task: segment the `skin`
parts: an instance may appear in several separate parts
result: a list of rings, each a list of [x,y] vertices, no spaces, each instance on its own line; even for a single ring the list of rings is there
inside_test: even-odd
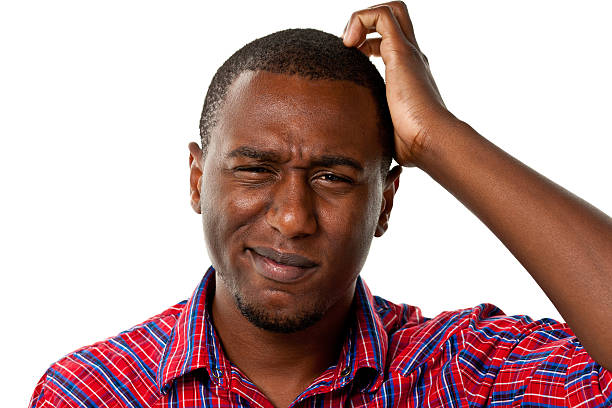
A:
[[[190,145],[192,176],[192,206],[203,215],[203,227],[211,260],[217,271],[212,316],[227,355],[260,389],[277,406],[287,406],[325,369],[336,362],[344,337],[358,275],[366,259],[372,238],[385,232],[401,168],[395,167],[383,181],[380,173],[382,146],[374,100],[368,89],[347,81],[310,80],[302,77],[260,72],[245,72],[231,85],[205,158],[196,143]],[[263,275],[253,249],[264,247],[283,253],[296,253],[315,262],[304,277],[292,282],[280,282]],[[237,295],[253,308],[267,314],[267,319],[283,322],[316,312],[323,315],[316,323],[295,333],[277,333],[257,327],[242,314],[235,303]],[[325,156],[341,157],[352,160],[358,168],[343,163],[323,162]],[[263,157],[253,152],[274,153]]]
[[[354,281],[366,255],[372,236],[384,233],[399,180],[399,169],[394,169],[384,182],[371,178],[344,194],[331,193],[323,184],[311,159],[326,148],[364,160],[371,176],[376,173],[376,136],[372,128],[372,101],[359,92],[361,88],[262,73],[233,85],[239,90],[224,109],[225,119],[205,160],[196,144],[190,144],[192,206],[203,214],[204,228],[213,264],[222,265],[226,278],[219,279],[213,306],[213,318],[229,358],[252,379],[276,407],[288,406],[337,356],[354,289]],[[394,126],[395,158],[400,165],[421,168],[482,220],[524,266],[554,304],[591,356],[606,369],[612,368],[612,230],[610,217],[521,163],[484,138],[446,109],[424,56],[417,43],[406,6],[401,2],[390,2],[353,13],[343,35],[345,45],[357,47],[368,56],[381,56],[385,64],[388,102]],[[250,269],[243,248],[255,242],[315,257],[326,274],[313,274],[299,283],[278,285],[258,278]],[[301,308],[312,308],[311,296],[329,300],[327,311],[319,322],[296,334],[269,333],[254,326],[237,311],[229,281],[264,306],[273,305],[285,318]],[[222,156],[236,139],[265,146],[278,146],[284,159],[276,165],[273,174],[247,188],[223,168]],[[342,122],[344,114],[362,121],[362,137],[357,140],[347,130],[353,120]],[[353,256],[342,260],[324,255],[325,251]],[[366,33],[378,32],[382,38],[366,39]],[[261,110],[264,101],[270,108]]]

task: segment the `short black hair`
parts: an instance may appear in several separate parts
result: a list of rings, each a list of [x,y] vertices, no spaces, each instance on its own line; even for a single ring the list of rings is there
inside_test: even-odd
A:
[[[200,133],[202,149],[206,156],[211,133],[216,124],[218,112],[221,108],[230,85],[244,71],[263,71],[291,75],[297,75],[314,80],[322,79],[329,80],[347,80],[369,89],[375,101],[378,112],[378,124],[383,142],[383,156],[381,166],[381,175],[384,180],[389,169],[393,152],[393,127],[387,103],[385,83],[378,70],[364,54],[355,48],[347,48],[340,37],[315,29],[288,29],[279,31],[255,40],[244,46],[223,63],[214,76],[207,92],[200,121]]]

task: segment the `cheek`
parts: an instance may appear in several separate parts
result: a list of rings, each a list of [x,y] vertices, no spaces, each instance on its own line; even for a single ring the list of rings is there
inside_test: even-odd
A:
[[[328,241],[330,253],[338,254],[330,260],[342,268],[359,271],[365,262],[376,228],[380,206],[380,200],[375,192],[360,195],[358,199],[352,200],[341,205],[329,206],[321,214],[330,236]]]
[[[351,203],[345,206],[343,210],[339,211],[343,216],[342,224],[344,225],[346,234],[352,235],[364,241],[370,242],[374,235],[379,215],[381,203],[381,195],[377,189],[370,188]]]
[[[202,209],[204,234],[209,248],[215,253],[219,254],[223,252],[236,251],[238,246],[244,239],[248,231],[247,227],[255,222],[265,208],[265,197],[270,196],[259,191],[249,191],[242,188],[237,188],[219,174],[213,175],[203,181],[202,189],[203,195]]]

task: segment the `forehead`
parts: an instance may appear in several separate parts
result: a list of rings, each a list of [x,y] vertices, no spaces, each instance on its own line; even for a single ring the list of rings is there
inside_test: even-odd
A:
[[[374,99],[368,89],[348,81],[314,80],[295,75],[245,71],[230,86],[217,119],[217,125],[213,133],[211,143],[226,151],[242,144],[265,148],[275,147],[296,149],[303,152],[332,153],[340,150],[365,161],[377,161],[382,156],[381,133],[378,127],[378,117]]]

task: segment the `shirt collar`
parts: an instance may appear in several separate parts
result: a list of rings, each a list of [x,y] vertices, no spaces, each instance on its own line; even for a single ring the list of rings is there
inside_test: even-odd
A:
[[[215,280],[215,269],[211,266],[189,300],[185,305],[171,332],[169,339],[162,354],[157,374],[157,385],[162,393],[167,393],[175,379],[199,369],[205,369],[209,379],[221,386],[229,383],[231,364],[224,354],[209,312],[214,294]],[[376,305],[373,297],[362,279],[358,277],[356,286],[353,321],[336,367],[331,369],[336,370],[333,382],[329,383],[330,390],[340,388],[359,378],[359,387],[364,391],[373,392],[381,386],[383,380],[388,342],[388,337],[380,317],[376,311]]]
[[[357,379],[356,383],[362,391],[375,392],[381,385],[385,376],[385,364],[388,347],[388,335],[385,329],[381,318],[377,312],[377,306],[369,289],[360,276],[357,281],[355,294],[353,323],[350,327],[348,336],[342,350],[338,364],[338,377],[337,386],[341,387]]]
[[[215,272],[212,265],[207,271],[202,280],[184,307],[171,332],[160,361],[157,376],[157,384],[161,392],[165,394],[169,390],[173,380],[200,368],[205,368],[210,378],[222,383],[225,358],[218,338],[214,329],[207,305],[211,302],[214,295]]]

